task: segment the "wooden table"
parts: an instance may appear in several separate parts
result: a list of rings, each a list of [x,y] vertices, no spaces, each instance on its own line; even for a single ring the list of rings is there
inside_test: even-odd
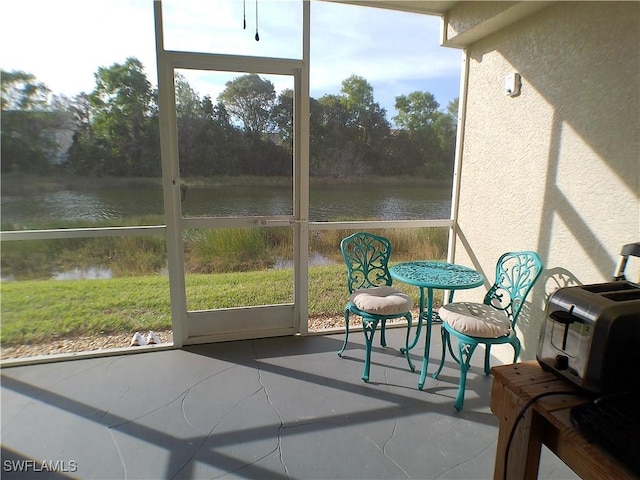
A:
[[[632,479],[637,478],[632,472],[597,445],[588,441],[570,422],[570,408],[588,401],[586,397],[580,395],[576,387],[548,372],[543,370],[536,361],[531,361],[507,365],[492,367],[493,381],[491,403],[491,410],[499,420],[499,432],[494,472],[494,479],[537,479],[541,445],[545,445],[561,459],[578,475],[583,479]],[[522,408],[532,397],[545,392],[562,392],[539,399],[533,404],[519,422],[509,450],[507,476],[504,476],[504,461],[507,449],[507,443],[512,427]]]

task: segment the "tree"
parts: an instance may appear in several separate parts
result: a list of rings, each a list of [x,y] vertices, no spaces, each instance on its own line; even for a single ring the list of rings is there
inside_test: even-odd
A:
[[[33,75],[22,71],[0,71],[1,97],[1,142],[2,172],[7,173],[17,171],[39,173],[47,173],[52,167],[52,163],[57,153],[56,131],[65,127],[68,119],[63,112],[58,112],[51,109],[49,103],[50,90]]]
[[[2,70],[0,79],[1,89],[1,107],[2,111],[44,111],[48,110],[48,99],[50,94],[50,90],[45,84],[38,81],[35,76],[29,73],[21,71],[12,71],[10,72]]]
[[[177,119],[180,168],[181,176],[196,175],[206,158],[207,143],[203,142],[198,142],[197,138],[202,137],[208,123],[204,110],[204,106],[197,93],[189,84],[183,75],[176,73],[175,78],[176,111]]]
[[[89,97],[93,113],[93,129],[97,141],[108,150],[111,156],[108,163],[104,165],[104,173],[119,176],[128,175],[141,176],[159,169],[159,156],[144,151],[144,147],[151,148],[155,146],[145,144],[150,127],[157,130],[157,124],[149,121],[153,118],[154,93],[144,71],[142,63],[132,56],[122,64],[115,63],[109,67],[100,67],[95,75],[96,87]]]
[[[425,176],[432,178],[444,178],[448,171],[448,166],[443,163],[443,142],[446,138],[439,138],[439,132],[446,136],[446,119],[442,119],[443,113],[439,111],[439,105],[434,96],[428,92],[415,91],[409,94],[396,97],[395,107],[398,113],[393,119],[404,134],[398,136],[398,142],[409,141],[409,145],[402,147],[405,152],[405,158],[415,170],[420,168]]]
[[[241,123],[245,131],[253,133],[271,133],[273,129],[272,111],[276,98],[275,88],[272,82],[264,79],[255,74],[248,74],[227,82],[225,90],[219,95],[218,99],[225,107],[230,116]]]
[[[175,83],[176,109],[177,116],[180,118],[196,118],[202,115],[203,109],[202,102],[198,94],[191,86],[183,75],[176,72],[174,81]]]
[[[459,98],[455,98],[448,105],[445,111],[440,113],[433,125],[435,131],[437,136],[442,154],[441,158],[441,162],[450,166],[452,171],[455,154],[458,111]]]
[[[241,169],[241,157],[250,157],[244,153],[247,149],[246,143],[241,137],[241,132],[230,123],[225,107],[220,103],[214,106],[209,95],[201,98],[182,75],[177,74],[175,79],[176,89],[176,102],[178,129],[178,139],[180,166],[181,175],[185,177],[203,175],[235,175],[245,173]]]
[[[432,93],[416,91],[406,95],[402,95],[395,98],[395,107],[398,113],[393,120],[398,127],[406,129],[413,132],[423,129],[427,126],[433,124],[438,115],[439,105]]]
[[[68,159],[64,166],[68,172],[78,175],[96,175],[104,169],[104,158],[110,156],[107,151],[96,142],[93,127],[93,115],[92,108],[88,94],[82,92],[75,96],[67,107],[73,119],[75,130],[72,146],[69,150],[69,154]]]
[[[293,112],[294,100],[294,93],[292,89],[284,89],[278,96],[277,102],[274,106],[273,111],[273,119],[283,145],[291,152],[293,151],[293,122],[294,116]]]
[[[373,87],[363,77],[352,75],[342,82],[342,94],[341,101],[349,113],[348,124],[355,128],[354,132],[357,148],[366,168],[378,174],[388,173],[390,166],[388,160],[388,144],[390,132],[390,125],[386,117],[386,110],[374,101]]]
[[[343,81],[341,91],[343,95],[341,100],[346,108],[352,115],[351,122],[358,124],[359,122],[366,121],[366,117],[376,109],[380,108],[378,104],[374,102],[373,89],[371,85],[362,77],[356,75],[352,75]]]
[[[352,118],[352,113],[348,110],[343,97],[328,94],[323,96],[316,102],[311,102],[311,173],[320,176],[350,176],[356,174],[365,174],[366,169],[362,160],[362,152],[357,147],[360,133]]]

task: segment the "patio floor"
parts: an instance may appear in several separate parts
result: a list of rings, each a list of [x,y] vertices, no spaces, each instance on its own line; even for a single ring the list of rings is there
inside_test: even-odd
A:
[[[361,380],[364,351],[363,333],[353,332],[343,359],[337,356],[344,335],[272,338],[194,346],[181,349],[86,359],[2,369],[2,478],[198,479],[202,478],[321,479],[487,479],[492,477],[498,423],[489,408],[491,379],[481,372],[482,351],[477,353],[468,381],[464,411],[456,412],[452,405],[458,378],[450,358],[438,381],[428,377],[423,391],[417,390],[418,372],[412,374],[398,348],[404,344],[405,328],[388,329],[388,348],[380,348],[377,335],[369,384]],[[559,459],[543,450],[539,478],[556,479],[577,478]],[[434,328],[429,374],[434,371],[440,351],[439,325]],[[411,357],[419,370],[423,343],[419,343]]]

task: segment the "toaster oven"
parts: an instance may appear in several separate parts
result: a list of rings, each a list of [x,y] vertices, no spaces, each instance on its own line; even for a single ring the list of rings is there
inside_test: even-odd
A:
[[[588,391],[599,394],[623,391],[633,387],[638,388],[640,379],[640,285],[624,280],[605,283],[561,288],[552,294],[547,303],[544,322],[536,356],[542,367]]]

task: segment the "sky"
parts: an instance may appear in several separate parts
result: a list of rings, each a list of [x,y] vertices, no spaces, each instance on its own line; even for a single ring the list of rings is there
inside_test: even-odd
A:
[[[387,112],[389,120],[395,114],[395,97],[415,91],[429,91],[444,109],[459,93],[461,51],[439,46],[440,19],[436,17],[312,0],[311,5],[311,97],[318,98],[326,94],[339,94],[342,81],[354,74],[365,78],[373,88],[374,98]],[[0,31],[0,67],[4,70],[21,70],[32,74],[55,93],[72,97],[81,92],[90,92],[95,86],[94,74],[98,68],[124,62],[128,57],[136,57],[142,62],[150,82],[157,86],[153,0],[21,0],[0,2],[0,15],[3,19]],[[171,50],[302,59],[302,5],[300,0],[163,0],[162,5],[165,48]],[[226,83],[242,73],[180,71],[200,96],[210,95],[214,102]],[[277,91],[294,86],[291,78],[263,76],[273,82]],[[260,40],[254,39],[257,28]]]

